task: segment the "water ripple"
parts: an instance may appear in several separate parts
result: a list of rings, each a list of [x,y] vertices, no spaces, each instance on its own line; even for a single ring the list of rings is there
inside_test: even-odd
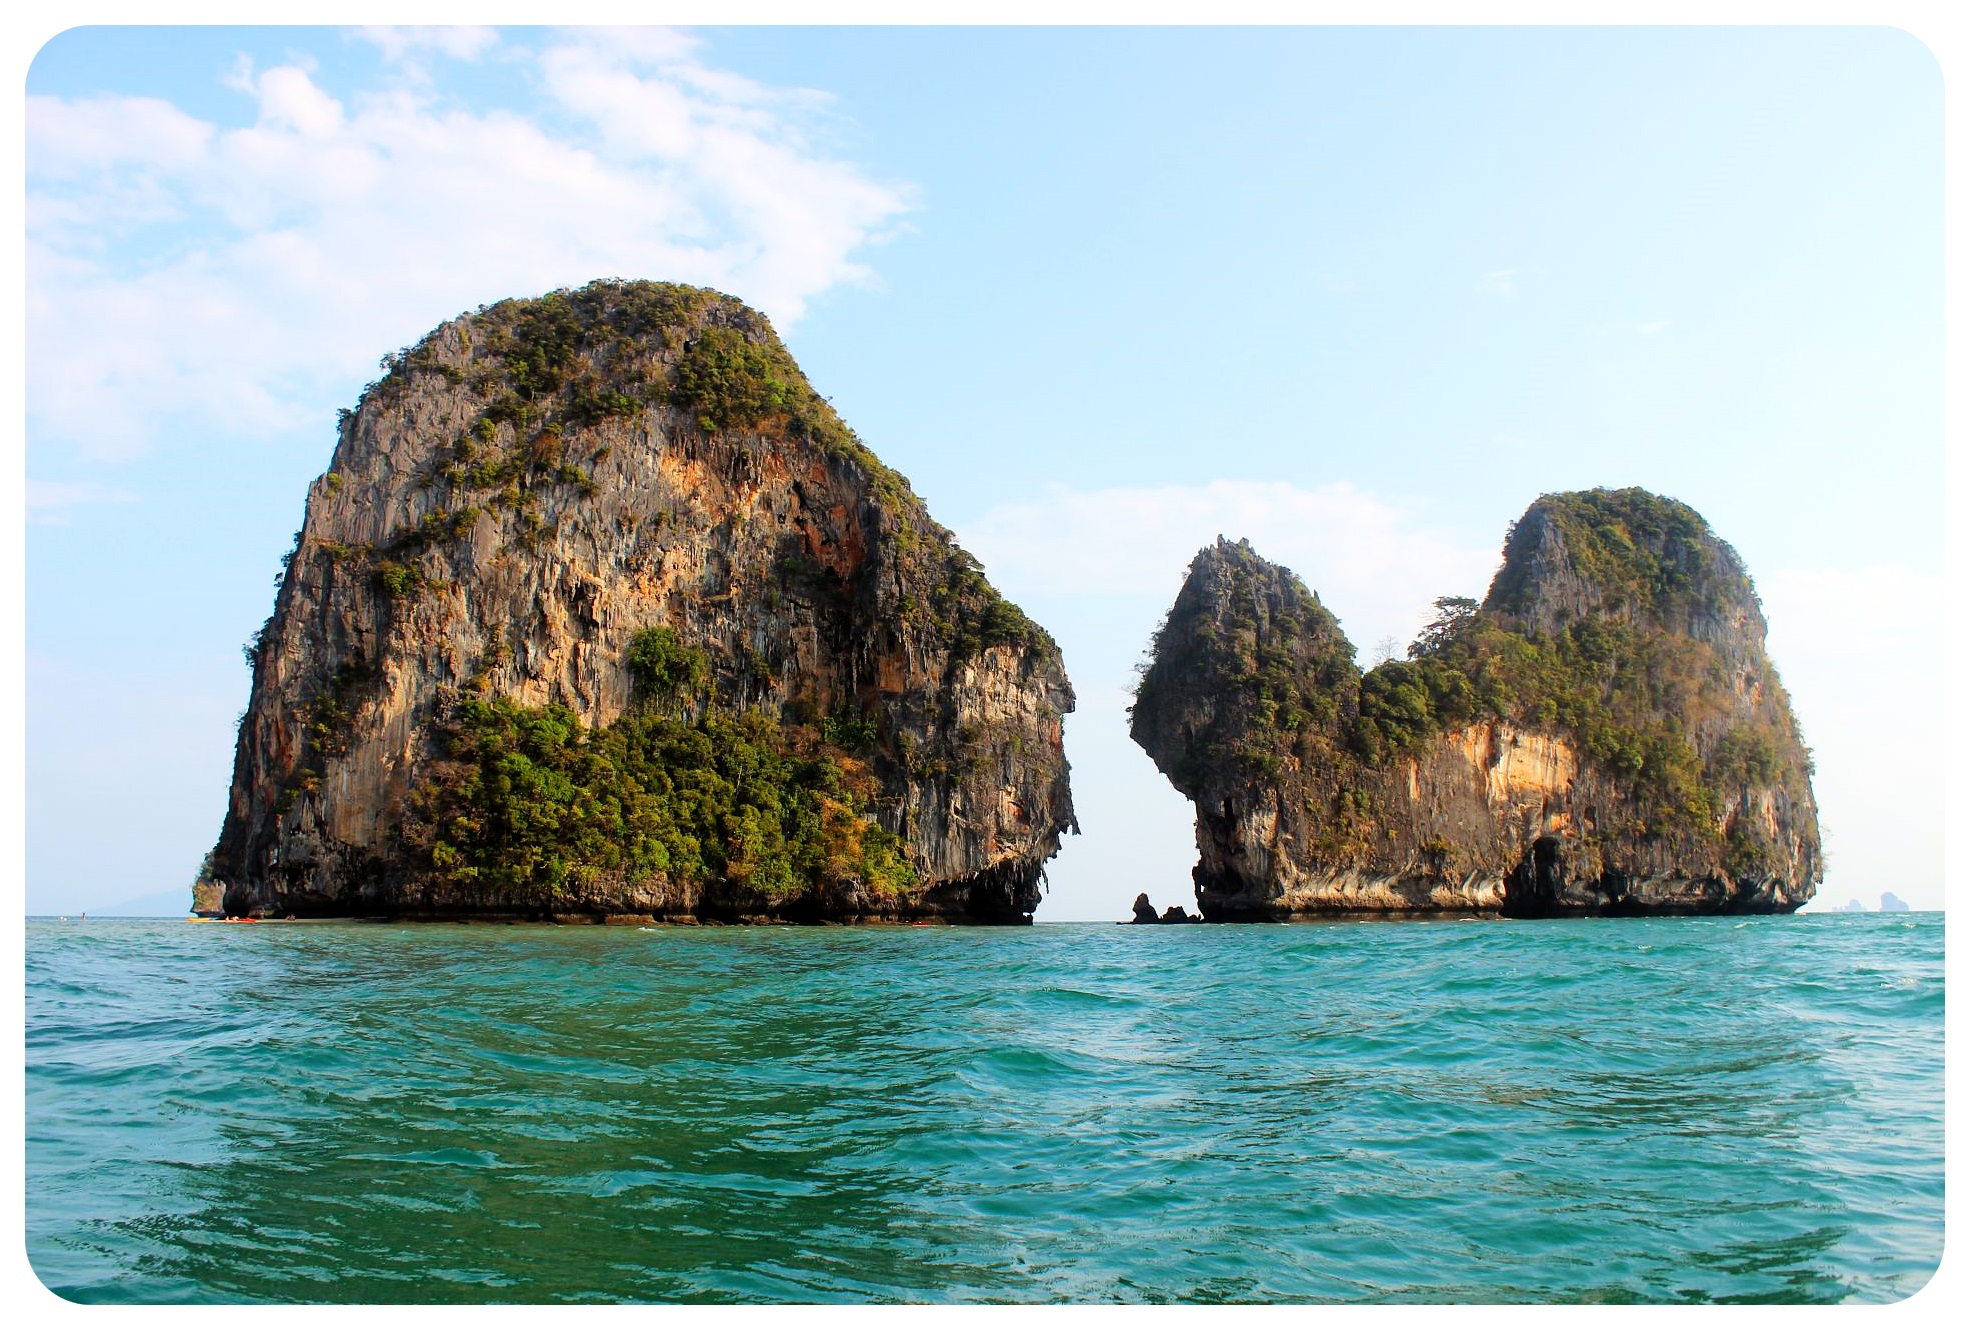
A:
[[[1630,920],[1196,928],[610,930],[322,925],[234,930],[149,922],[30,923],[27,984],[29,1252],[42,1279],[76,1301],[1887,1301],[1908,1295],[1935,1269],[1942,1241],[1942,917],[1813,916],[1748,920]]]

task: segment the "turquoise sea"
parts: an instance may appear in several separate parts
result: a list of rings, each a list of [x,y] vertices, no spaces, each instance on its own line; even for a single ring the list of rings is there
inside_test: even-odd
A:
[[[139,920],[27,925],[27,1230],[33,1268],[59,1294],[80,1301],[968,1300],[1893,1301],[1920,1288],[1943,1244],[1943,917],[1920,915],[1168,927],[634,929],[350,924],[232,926]]]

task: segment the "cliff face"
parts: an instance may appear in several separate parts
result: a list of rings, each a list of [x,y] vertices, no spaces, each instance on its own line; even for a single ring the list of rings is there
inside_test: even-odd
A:
[[[811,389],[762,316],[715,292],[653,283],[602,283],[463,315],[397,357],[343,422],[330,470],[314,484],[272,616],[251,648],[254,689],[239,734],[230,806],[211,869],[232,914],[1026,920],[1040,899],[1040,870],[1073,820],[1060,727],[1074,700],[1053,641],[996,593],[898,475],[879,463]]]
[[[1822,874],[1808,755],[1765,645],[1765,622],[1739,558],[1686,506],[1633,489],[1543,496],[1514,527],[1484,604],[1449,598],[1405,659],[1361,674],[1337,623],[1292,573],[1224,540],[1200,553],[1156,641],[1132,711],[1132,736],[1196,807],[1199,862],[1192,874],[1207,919],[1276,919],[1359,912],[1500,911],[1514,915],[1790,912],[1810,898]]]

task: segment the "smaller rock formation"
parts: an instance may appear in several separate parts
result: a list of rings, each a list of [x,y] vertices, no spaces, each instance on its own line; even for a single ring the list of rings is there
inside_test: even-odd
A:
[[[1204,920],[1199,916],[1188,914],[1181,905],[1171,905],[1159,916],[1146,893],[1140,893],[1133,904],[1131,924],[1157,924],[1200,923]]]
[[[1285,919],[1349,913],[1502,912],[1515,915],[1791,912],[1812,896],[1822,870],[1808,756],[1788,699],[1765,649],[1765,621],[1742,561],[1688,506],[1635,489],[1544,495],[1513,528],[1485,602],[1446,597],[1408,657],[1362,672],[1336,620],[1292,572],[1224,539],[1200,553],[1153,646],[1132,710],[1131,734],[1196,809],[1198,900],[1206,919]]]
[[[213,855],[208,852],[192,885],[192,898],[188,913],[203,918],[224,918],[223,886],[212,879]]]

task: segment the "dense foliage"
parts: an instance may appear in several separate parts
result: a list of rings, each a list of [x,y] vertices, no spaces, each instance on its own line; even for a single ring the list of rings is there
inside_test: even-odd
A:
[[[387,373],[366,395],[381,402],[400,398],[418,373],[468,385],[488,398],[475,425],[464,432],[444,479],[453,486],[489,491],[543,484],[579,484],[586,473],[562,455],[563,436],[653,407],[674,407],[706,433],[741,430],[791,434],[859,466],[879,501],[900,514],[909,504],[908,482],[878,459],[813,389],[766,319],[729,296],[709,289],[646,281],[598,281],[576,289],[486,306],[460,325],[471,346],[471,369],[462,369],[440,356],[440,331],[384,360]],[[510,427],[510,445],[502,455],[485,457],[486,446],[503,437],[501,426]]]
[[[1438,600],[1438,616],[1411,647],[1408,661],[1387,662],[1363,677],[1354,736],[1356,750],[1371,762],[1414,753],[1433,733],[1490,718],[1569,736],[1584,757],[1624,782],[1650,831],[1710,835],[1735,793],[1749,783],[1801,782],[1806,760],[1776,678],[1765,668],[1758,687],[1780,700],[1771,723],[1731,722],[1737,699],[1729,665],[1714,647],[1680,630],[1694,613],[1720,614],[1732,603],[1756,603],[1739,560],[1691,508],[1638,489],[1544,495],[1507,539],[1506,560],[1482,609],[1461,597]],[[1552,540],[1598,601],[1595,611],[1551,629],[1523,624],[1534,595],[1529,539]]]
[[[1544,495],[1507,536],[1504,563],[1483,608],[1496,615],[1516,618],[1531,609],[1537,566],[1525,545],[1554,533],[1570,567],[1595,593],[1602,613],[1647,617],[1664,624],[1695,612],[1716,612],[1732,602],[1753,599],[1750,582],[1734,550],[1713,535],[1702,517],[1687,505],[1637,488],[1601,489]]]
[[[1523,637],[1474,616],[1459,634],[1405,661],[1388,661],[1363,677],[1354,736],[1355,750],[1372,763],[1412,755],[1434,734],[1480,720],[1494,719],[1571,736],[1582,755],[1623,780],[1657,822],[1697,830],[1716,818],[1724,791],[1709,787],[1694,741],[1697,724],[1728,709],[1728,689],[1709,648],[1686,638],[1590,618],[1570,626],[1557,637]]]
[[[564,706],[527,708],[511,700],[463,700],[439,729],[447,763],[421,792],[410,837],[437,878],[461,890],[503,900],[548,899],[609,879],[633,883],[659,878],[743,903],[748,896],[775,907],[818,887],[858,885],[878,897],[895,898],[917,880],[896,839],[865,816],[876,785],[863,765],[807,727],[783,725],[760,713],[710,714],[692,723],[646,704],[599,731],[590,731]]]
[[[686,646],[666,625],[643,628],[631,637],[625,662],[639,696],[666,701],[693,694],[705,684],[709,671],[707,657],[701,649]]]

